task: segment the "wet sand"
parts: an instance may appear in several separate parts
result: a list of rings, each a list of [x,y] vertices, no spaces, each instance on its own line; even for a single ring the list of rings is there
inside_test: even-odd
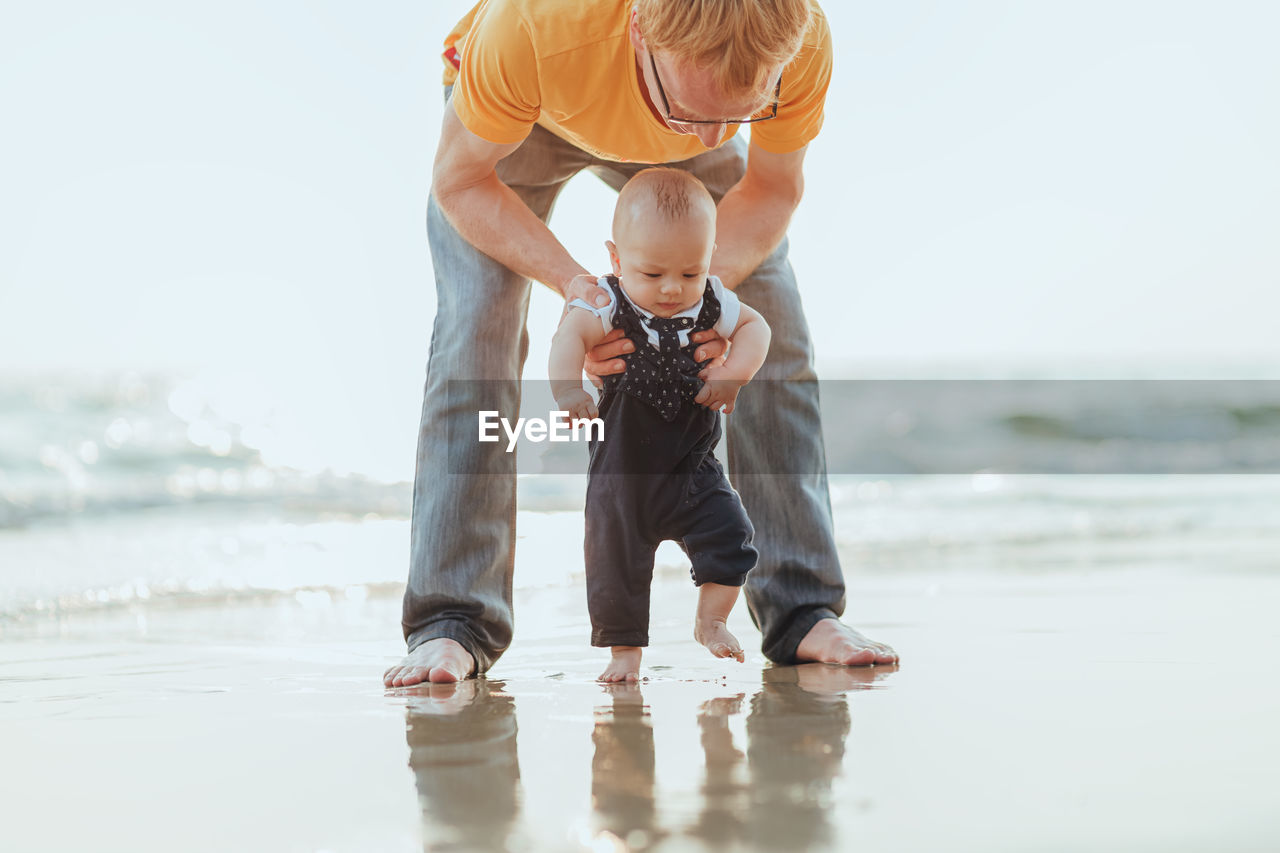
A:
[[[903,654],[900,668],[771,667],[764,662],[743,606],[730,624],[753,652],[744,664],[712,660],[690,637],[693,589],[668,577],[655,590],[655,636],[642,685],[607,689],[594,683],[604,653],[588,648],[580,589],[546,588],[519,592],[517,644],[486,680],[384,692],[379,675],[400,654],[396,595],[334,600],[325,594],[195,607],[163,603],[0,627],[0,797],[6,850],[598,850],[1268,850],[1280,843],[1275,806],[1280,762],[1280,689],[1275,685],[1280,580],[1257,571],[1150,565],[1032,577],[974,571],[858,578],[850,620]]]

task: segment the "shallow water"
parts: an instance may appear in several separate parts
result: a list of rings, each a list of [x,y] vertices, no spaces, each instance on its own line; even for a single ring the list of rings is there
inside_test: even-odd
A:
[[[900,668],[770,667],[755,653],[759,640],[740,606],[731,624],[753,652],[743,665],[711,659],[688,636],[694,596],[684,583],[659,581],[655,603],[655,643],[646,656],[645,681],[630,689],[595,685],[603,653],[588,648],[579,590],[545,589],[519,593],[517,643],[486,680],[384,691],[378,676],[399,654],[396,595],[347,602],[291,598],[217,606],[150,603],[10,625],[0,649],[0,796],[7,805],[6,843],[23,850],[390,850],[487,849],[534,850],[849,850],[1272,849],[1280,831],[1274,812],[1274,768],[1280,760],[1280,692],[1269,677],[1280,642],[1272,617],[1280,601],[1280,580],[1189,563],[1075,575],[1060,573],[1019,578],[971,572],[871,578],[857,587],[850,620],[903,654]]]
[[[690,638],[694,600],[684,556],[669,542],[659,550],[645,682],[631,689],[596,685],[604,654],[588,647],[581,549],[581,481],[543,476],[522,478],[516,579],[516,643],[484,681],[383,691],[379,675],[403,653],[398,614],[408,551],[408,484],[316,469],[270,451],[295,443],[199,387],[124,376],[86,390],[36,385],[0,427],[7,455],[0,462],[0,783],[6,850],[550,850],[1272,850],[1280,837],[1273,806],[1280,755],[1280,693],[1270,676],[1280,649],[1280,476],[833,476],[837,540],[850,586],[848,621],[901,653],[901,668],[770,667],[758,653],[759,637],[741,604],[729,623],[751,653],[744,665],[711,659]]]

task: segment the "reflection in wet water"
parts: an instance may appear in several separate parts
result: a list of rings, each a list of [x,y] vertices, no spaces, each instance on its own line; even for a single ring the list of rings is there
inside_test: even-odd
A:
[[[625,683],[603,687],[612,699],[611,704],[597,708],[591,737],[594,747],[591,790],[597,837],[606,832],[632,849],[644,849],[659,839],[655,824],[656,809],[654,795],[655,766],[654,735],[650,714],[638,685]]]
[[[760,688],[748,699],[744,691],[702,701],[695,710],[705,769],[701,783],[689,782],[693,803],[682,797],[668,812],[672,791],[656,791],[655,727],[640,684],[603,686],[607,701],[595,705],[591,731],[592,849],[643,850],[664,847],[663,841],[678,838],[711,849],[802,850],[833,846],[832,787],[842,769],[851,722],[847,694],[885,676],[896,668],[847,668],[808,665],[764,669]],[[515,704],[502,683],[481,680],[454,685],[436,685],[411,695],[408,711],[408,741],[422,809],[427,850],[506,849],[521,833],[513,833],[519,811],[520,773],[517,758]],[[747,711],[745,749],[736,743],[731,719]],[[575,775],[576,767],[545,768],[558,777]],[[568,825],[573,807],[568,803],[559,825]],[[528,819],[557,821],[555,815],[537,814]]]
[[[807,683],[795,670],[765,670],[765,684],[751,699],[751,709],[747,720],[749,784],[749,801],[743,813],[743,829],[752,847],[764,850],[800,850],[832,843],[830,818],[832,781],[839,775],[851,724],[847,698],[842,692],[831,693],[832,684]]]
[[[517,816],[520,772],[517,757],[515,704],[513,698],[503,692],[504,683],[479,679],[456,684],[420,687],[409,699],[406,727],[410,756],[422,811],[425,850],[503,850]]]
[[[851,723],[846,692],[866,685],[878,675],[874,670],[807,666],[765,669],[761,688],[749,699],[746,754],[735,745],[728,719],[742,712],[745,693],[705,700],[696,712],[706,768],[696,823],[681,831],[704,842],[711,849],[742,846],[762,850],[799,850],[826,847],[833,841],[830,818],[832,782],[840,773]],[[598,827],[624,841],[629,849],[644,849],[676,829],[655,826],[654,765],[654,733],[639,685],[611,687],[612,705],[597,709],[594,732],[593,793]]]
[[[741,817],[749,801],[746,788],[738,778],[745,755],[735,746],[728,718],[741,712],[744,694],[739,693],[733,696],[713,699],[702,703],[697,716],[706,767],[705,781],[702,787],[702,806],[695,826],[689,830],[690,834],[716,846],[724,845],[741,837]]]

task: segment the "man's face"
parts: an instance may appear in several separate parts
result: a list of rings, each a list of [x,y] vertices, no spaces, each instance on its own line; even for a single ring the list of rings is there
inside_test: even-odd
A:
[[[692,124],[672,121],[662,112],[663,93],[672,116],[710,121],[739,120],[757,113],[771,103],[775,84],[781,68],[773,69],[768,77],[770,84],[764,91],[729,99],[720,92],[709,69],[702,69],[661,51],[653,53],[651,62],[633,12],[631,35],[647,92],[657,118],[674,132],[697,136],[708,150],[720,144],[729,129],[726,124]]]

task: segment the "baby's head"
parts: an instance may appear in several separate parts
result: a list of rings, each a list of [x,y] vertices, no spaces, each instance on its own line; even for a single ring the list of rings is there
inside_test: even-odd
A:
[[[614,273],[621,281],[628,297],[640,307],[658,316],[669,317],[696,304],[702,296],[715,243],[716,207],[710,194],[699,180],[687,172],[671,168],[651,168],[638,173],[620,191],[612,226],[613,241],[606,241]]]

